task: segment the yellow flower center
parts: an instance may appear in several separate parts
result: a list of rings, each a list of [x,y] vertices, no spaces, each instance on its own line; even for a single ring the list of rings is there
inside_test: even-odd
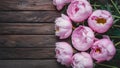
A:
[[[100,47],[99,49],[98,47],[95,51],[95,52],[100,53],[101,53]]]
[[[102,18],[97,18],[96,20],[98,24],[105,24],[106,23],[106,19]]]

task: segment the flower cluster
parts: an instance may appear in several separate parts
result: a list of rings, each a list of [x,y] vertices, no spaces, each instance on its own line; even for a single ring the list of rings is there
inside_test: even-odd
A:
[[[60,10],[67,4],[69,4],[67,10],[67,15],[63,14],[61,14],[61,17],[56,18],[55,23],[55,28],[56,32],[55,33],[59,38],[60,39],[65,39],[71,36],[72,46],[73,44],[74,49],[76,49],[78,53],[74,53],[74,51],[71,45],[66,42],[58,42],[55,44],[56,46],[55,50],[56,54],[57,61],[63,65],[67,66],[67,67],[71,66],[74,68],[93,68],[93,60],[96,60],[97,64],[98,63],[105,61],[108,61],[112,59],[116,52],[116,51],[115,47],[113,43],[107,35],[103,35],[103,38],[100,38],[100,39],[95,36],[95,33],[102,34],[108,31],[111,26],[112,26],[113,22],[113,18],[110,12],[105,10],[97,10],[93,11],[92,7],[88,1],[86,0],[53,0],[53,4],[57,7],[58,10]],[[82,22],[86,20],[87,20],[88,26],[83,25],[79,25],[79,26],[73,29],[72,30],[73,24],[73,23],[75,24],[84,23]]]

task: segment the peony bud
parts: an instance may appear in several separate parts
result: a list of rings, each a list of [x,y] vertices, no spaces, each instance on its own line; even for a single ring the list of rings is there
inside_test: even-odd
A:
[[[75,68],[93,68],[93,61],[91,57],[88,53],[84,52],[80,52],[82,53],[77,53],[73,56],[72,61],[72,67]]]
[[[94,42],[94,40],[95,36],[94,38],[94,32],[88,27],[84,26],[80,26],[78,27],[73,31],[72,36],[72,43],[75,48],[80,51],[85,51],[89,49]]]
[[[62,14],[62,17],[60,17],[55,20],[55,24],[56,36],[57,36],[61,39],[63,39],[67,38],[71,35],[72,29],[72,24],[70,20],[66,15]]]
[[[89,18],[88,21],[89,26],[96,32],[101,33],[107,32],[106,31],[112,26],[113,22],[113,19],[111,14],[109,14],[111,13],[105,10],[96,10],[96,12],[95,10]]]
[[[74,2],[73,0],[69,6],[68,5],[67,13],[68,15],[71,19],[72,20],[75,22],[81,22],[88,18],[90,16],[92,12],[92,8],[90,4],[87,0],[74,0]]]
[[[116,52],[116,50],[111,40],[106,38],[102,38],[104,39],[101,39],[95,42],[92,46],[90,54],[96,61],[97,59],[97,62],[108,61],[111,59],[112,59]]]
[[[57,61],[64,65],[69,66],[71,65],[72,57],[73,53],[73,49],[72,48],[68,43],[64,42],[57,42],[56,45],[56,49],[55,47]]]
[[[73,0],[53,0],[53,4],[57,7],[57,10],[61,10],[66,4],[71,2]]]

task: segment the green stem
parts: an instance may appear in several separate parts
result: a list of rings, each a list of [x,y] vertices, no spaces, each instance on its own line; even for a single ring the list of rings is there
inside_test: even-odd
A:
[[[120,17],[115,15],[112,15],[113,17],[118,18],[120,19]]]
[[[96,3],[93,5],[91,6],[95,8],[93,9],[96,10],[98,6],[99,7],[102,5],[96,5]]]
[[[116,43],[115,46],[119,45],[120,43],[120,41]]]
[[[97,4],[91,6],[99,7],[102,5],[95,5]]]
[[[101,7],[101,5],[92,4],[94,5],[91,6]],[[112,5],[108,5],[112,8],[114,7]],[[117,7],[120,8],[120,6]],[[119,9],[118,8],[118,10],[119,10]]]
[[[120,38],[120,36],[110,36],[110,38]]]
[[[114,66],[103,64],[97,63],[95,64],[99,65],[111,68],[119,68]]]
[[[116,19],[115,21],[114,19],[114,24],[118,22],[120,19]]]
[[[118,25],[114,25],[112,26],[120,28],[120,26]]]
[[[112,3],[114,7],[117,11],[120,15],[120,11],[119,10],[113,1],[114,0],[111,0]]]
[[[96,9],[97,6],[95,6],[96,4],[96,2],[94,6],[93,6],[96,11],[97,7]]]

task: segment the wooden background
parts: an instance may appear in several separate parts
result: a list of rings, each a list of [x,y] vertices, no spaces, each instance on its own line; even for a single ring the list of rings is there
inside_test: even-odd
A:
[[[60,12],[56,11],[55,7],[52,4],[52,0],[0,0],[0,68],[66,68],[56,62],[54,49],[55,47],[55,43],[57,40],[54,34],[54,22],[55,18],[60,16]],[[109,62],[105,62],[105,64],[108,64],[113,65],[117,67],[120,67],[120,53],[119,49],[117,49],[117,53],[115,58]],[[95,68],[101,68],[101,66],[99,66]],[[103,66],[102,68],[104,68]],[[105,68],[107,68],[106,66]]]

